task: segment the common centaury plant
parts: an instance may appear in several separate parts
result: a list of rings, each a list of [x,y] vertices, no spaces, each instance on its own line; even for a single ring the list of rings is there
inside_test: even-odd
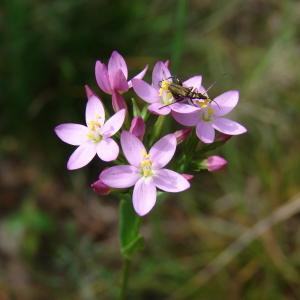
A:
[[[143,240],[139,233],[139,227],[143,216],[147,215],[153,208],[159,197],[165,193],[173,193],[182,192],[190,188],[194,174],[202,170],[213,172],[221,169],[228,163],[225,159],[217,155],[207,156],[209,152],[224,144],[231,136],[245,133],[246,129],[240,124],[225,117],[237,105],[239,98],[239,91],[228,91],[212,99],[208,96],[207,91],[202,85],[202,75],[197,75],[183,82],[171,75],[167,62],[158,61],[153,68],[151,85],[143,80],[147,67],[137,75],[128,81],[128,70],[124,58],[115,50],[111,56],[107,65],[97,60],[95,68],[96,81],[102,91],[112,96],[112,106],[115,113],[107,119],[105,115],[105,110],[101,100],[87,85],[86,90],[88,100],[85,112],[86,125],[67,123],[59,125],[55,128],[56,135],[63,141],[74,146],[78,146],[67,162],[67,167],[70,171],[87,165],[96,156],[105,162],[113,164],[102,170],[98,179],[92,184],[92,188],[100,195],[105,195],[113,193],[120,198],[120,224],[119,228],[121,251],[124,258],[124,267],[120,298],[124,300],[129,274],[129,264],[135,252],[141,248]],[[139,106],[133,98],[131,107],[122,95],[132,88],[141,100]],[[164,133],[164,123],[173,120],[178,122],[182,128],[174,132]],[[176,155],[177,148],[181,148],[180,155]],[[166,167],[172,162],[172,168]]]

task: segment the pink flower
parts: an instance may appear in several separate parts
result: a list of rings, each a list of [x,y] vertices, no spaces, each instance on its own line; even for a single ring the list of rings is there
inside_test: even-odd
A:
[[[142,117],[137,116],[132,119],[131,126],[129,131],[137,137],[142,141],[145,133],[145,123]]]
[[[222,117],[229,113],[237,105],[239,97],[239,91],[228,91],[211,100],[193,100],[198,107],[190,105],[185,105],[186,109],[186,114],[183,109],[175,111],[172,114],[176,121],[186,126],[196,126],[196,133],[199,139],[205,143],[212,143],[215,138],[215,129],[227,135],[237,135],[247,132],[246,128],[236,122]]]
[[[160,61],[155,64],[152,75],[152,85],[151,85],[140,79],[133,79],[132,82],[133,88],[137,95],[146,102],[150,104],[148,110],[155,114],[162,115],[166,115],[170,113],[173,108],[177,108],[178,111],[180,111],[182,105],[185,106],[184,104],[180,103],[176,103],[172,104],[174,100],[173,96],[168,89],[169,83],[172,82],[171,74],[167,66],[167,62],[165,63]],[[195,76],[183,82],[183,86],[192,87],[196,90],[201,89],[202,76]]]
[[[216,155],[214,156],[209,156],[204,162],[205,167],[206,167],[209,172],[214,172],[219,171],[225,168],[228,162],[223,158],[220,156],[216,156]]]
[[[105,122],[105,112],[102,103],[98,97],[93,94],[91,90],[87,88],[87,94],[90,95],[86,107],[85,117],[87,126],[79,124],[69,123],[58,125],[55,129],[57,136],[63,141],[72,145],[79,146],[70,157],[67,164],[67,168],[70,170],[78,169],[88,164],[97,153],[102,161],[111,161],[116,159],[119,153],[119,146],[111,137],[120,129],[124,122],[126,111],[125,109],[120,110]]]
[[[168,134],[162,138],[153,145],[148,154],[143,144],[137,137],[127,131],[123,131],[121,135],[121,144],[123,152],[130,165],[122,165],[116,166],[106,169],[101,173],[99,178],[107,185],[113,188],[126,188],[134,186],[133,193],[133,205],[135,210],[138,215],[143,216],[147,214],[154,206],[156,201],[156,187],[167,192],[179,192],[188,189],[190,186],[189,182],[181,175],[171,170],[163,168],[171,161],[176,149],[176,138],[174,134]]]
[[[128,74],[128,70],[127,65],[124,59],[117,51],[113,51],[110,58],[107,66],[98,60],[95,66],[95,74],[97,83],[101,90],[108,94],[112,95],[112,104],[115,112],[127,107],[124,99],[121,94],[127,91],[132,87],[131,80],[127,82]],[[134,77],[135,78],[142,79],[145,74],[147,70],[148,66],[146,66],[141,72]]]

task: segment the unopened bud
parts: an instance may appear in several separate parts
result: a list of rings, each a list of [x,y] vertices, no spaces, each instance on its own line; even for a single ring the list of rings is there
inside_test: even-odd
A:
[[[220,142],[224,142],[224,143],[228,141],[230,138],[231,140],[232,135],[228,135],[223,133],[218,133],[216,137],[216,140],[214,141]]]
[[[98,180],[91,184],[91,187],[97,194],[102,196],[107,195],[109,194],[111,190],[110,187],[109,187],[103,183],[99,178]]]
[[[142,140],[145,133],[145,125],[144,121],[142,117],[137,116],[132,119],[130,130],[129,129],[130,133],[131,133],[137,137],[141,140]]]
[[[228,162],[223,158],[220,156],[209,156],[203,163],[209,172],[214,172],[219,171],[225,168]]]
[[[88,99],[95,95],[95,94],[92,90],[88,85],[85,85],[85,89],[86,95]]]
[[[184,128],[175,132],[174,133],[176,137],[177,143],[178,144],[179,144],[185,140],[191,132],[192,130],[192,128]]]
[[[183,173],[181,174],[186,180],[191,181],[192,180],[194,176],[190,174]]]

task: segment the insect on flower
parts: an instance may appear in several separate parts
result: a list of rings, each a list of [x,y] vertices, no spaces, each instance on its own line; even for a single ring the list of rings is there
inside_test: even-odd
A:
[[[213,101],[213,100],[208,97],[207,92],[209,89],[213,87],[216,82],[213,83],[208,89],[201,92],[197,90],[193,87],[187,87],[183,85],[182,81],[178,78],[174,76],[173,76],[165,80],[161,81],[160,84],[161,89],[165,91],[170,93],[173,97],[174,101],[171,103],[161,107],[162,108],[171,105],[175,103],[184,101],[188,101],[190,104],[195,105],[194,100],[204,100],[205,103]],[[172,82],[167,80],[171,78],[175,81]]]
[[[201,91],[195,89],[195,87],[188,87],[184,86],[182,82],[179,78],[175,76],[171,76],[165,80],[161,81],[160,84],[161,89],[171,94],[174,100],[173,102],[163,106],[160,109],[171,105],[175,103],[186,101],[190,104],[201,108],[202,106],[206,107],[208,103],[215,101],[208,97],[207,93],[216,83],[216,81],[211,84],[208,89]],[[175,82],[168,81],[171,77]]]

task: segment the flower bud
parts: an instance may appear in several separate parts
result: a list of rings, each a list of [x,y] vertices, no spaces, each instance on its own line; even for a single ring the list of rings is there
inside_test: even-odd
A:
[[[87,85],[85,85],[85,89],[86,95],[88,99],[96,94],[92,91],[92,89]]]
[[[98,180],[91,184],[91,187],[97,194],[102,196],[107,195],[109,194],[111,190],[110,187],[109,187],[103,183],[99,178]]]
[[[192,128],[184,128],[175,132],[174,133],[176,137],[177,143],[178,144],[179,144],[185,140],[191,132],[192,130]]]
[[[203,163],[209,172],[214,172],[219,171],[225,168],[228,162],[223,158],[219,156],[209,156]]]
[[[216,140],[218,142],[224,142],[224,143],[228,141],[230,138],[231,140],[232,135],[229,135],[222,133],[219,132],[217,135]]]
[[[183,173],[181,174],[186,180],[191,181],[192,180],[194,176],[190,174]]]
[[[142,140],[145,133],[145,125],[144,121],[142,117],[137,116],[132,119],[130,130],[129,129],[130,133],[131,133],[137,137],[141,140]]]

